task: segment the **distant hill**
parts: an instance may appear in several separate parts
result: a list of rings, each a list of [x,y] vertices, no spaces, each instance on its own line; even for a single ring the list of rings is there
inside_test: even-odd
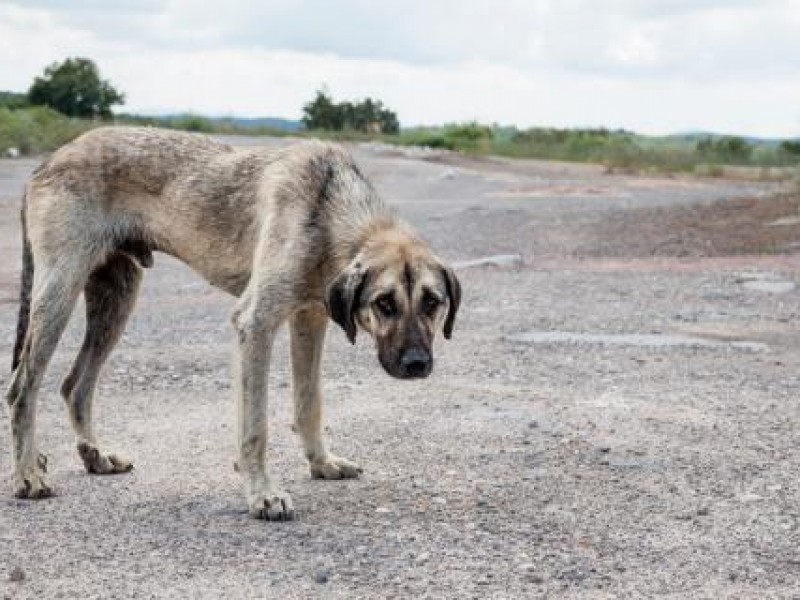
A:
[[[203,121],[214,129],[220,125],[222,129],[226,126],[241,130],[259,130],[269,129],[292,133],[302,130],[303,126],[300,121],[276,117],[228,117],[199,115],[191,113],[178,113],[155,115],[133,114],[122,113],[116,116],[123,121],[146,124],[160,124],[166,126],[173,126],[177,123],[184,123],[188,121]],[[202,128],[197,130],[203,132]]]
[[[268,128],[277,129],[288,132],[294,132],[302,130],[303,126],[300,121],[276,117],[208,117],[211,121],[216,122],[229,123],[235,126],[247,129]]]

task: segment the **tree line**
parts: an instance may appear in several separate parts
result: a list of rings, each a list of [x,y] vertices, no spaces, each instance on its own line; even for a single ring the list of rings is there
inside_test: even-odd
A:
[[[37,76],[26,93],[0,92],[0,106],[14,110],[31,106],[47,106],[69,117],[89,119],[109,119],[113,116],[111,107],[124,104],[126,96],[102,76],[96,64],[91,59],[74,57],[49,65],[41,76]],[[308,130],[354,131],[377,134],[399,134],[400,126],[397,114],[385,106],[381,101],[370,98],[355,102],[345,101],[336,103],[325,89],[317,91],[315,98],[303,107],[302,123]]]
[[[365,133],[378,134],[399,134],[400,126],[396,113],[385,107],[381,101],[368,98],[358,102],[351,102],[347,101],[335,102],[326,89],[316,91],[316,97],[303,107],[303,113],[302,122],[307,129],[314,130],[318,129],[336,131],[351,130]]]

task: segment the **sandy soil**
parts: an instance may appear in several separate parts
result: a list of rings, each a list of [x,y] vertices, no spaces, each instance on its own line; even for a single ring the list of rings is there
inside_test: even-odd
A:
[[[0,493],[0,598],[309,598],[435,598],[800,597],[800,403],[800,274],[798,202],[769,184],[605,175],[597,168],[522,161],[482,160],[404,152],[366,145],[353,149],[381,192],[451,260],[519,252],[525,265],[516,269],[474,268],[460,272],[465,298],[454,339],[438,343],[435,373],[423,382],[397,383],[383,373],[366,338],[353,348],[332,326],[324,365],[329,431],[334,451],[360,461],[367,471],[360,481],[312,482],[290,431],[290,395],[285,334],[279,340],[271,383],[271,465],[293,497],[300,514],[291,524],[249,520],[234,471],[234,410],[229,373],[231,300],[176,262],[160,255],[147,277],[138,310],[101,378],[95,412],[101,439],[131,455],[137,468],[129,475],[96,478],[83,473],[57,389],[83,334],[80,309],[50,369],[40,401],[39,435],[58,497],[30,503]],[[21,186],[36,160],[0,161],[0,355],[10,361],[15,326],[19,260],[18,208]],[[9,427],[0,424],[0,473],[10,473]],[[0,389],[8,384],[7,366],[0,376]]]

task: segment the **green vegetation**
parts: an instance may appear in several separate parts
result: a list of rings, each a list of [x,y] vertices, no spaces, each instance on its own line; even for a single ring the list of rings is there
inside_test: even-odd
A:
[[[678,136],[652,137],[639,135],[623,130],[534,128],[522,130],[513,127],[485,126],[475,123],[407,130],[394,138],[386,137],[386,142],[404,145],[418,145],[477,154],[490,154],[518,158],[530,158],[603,164],[611,171],[695,172],[709,176],[722,175],[726,165],[769,168],[800,165],[800,141],[785,141],[778,144],[728,136]]]
[[[124,102],[124,96],[100,77],[99,69],[92,60],[81,58],[69,58],[61,63],[54,63],[46,68],[42,76],[36,78],[26,94],[11,92],[0,92],[0,156],[9,153],[33,154],[52,150],[69,141],[81,133],[98,124],[97,119],[109,120],[112,116],[111,106]]]
[[[4,155],[12,148],[23,154],[35,154],[51,150],[69,141],[92,126],[92,122],[69,118],[48,107],[31,107],[14,110],[0,106],[0,156]]]
[[[335,102],[327,90],[321,89],[303,108],[304,131],[286,131],[287,121],[263,119],[212,119],[193,114],[153,117],[123,114],[112,117],[111,106],[124,102],[124,96],[100,77],[99,69],[90,59],[71,58],[48,67],[42,77],[37,77],[27,94],[0,91],[0,156],[13,147],[25,155],[54,149],[87,129],[110,122],[121,124],[153,126],[211,134],[290,135],[348,141],[376,140],[395,145],[418,146],[474,154],[604,164],[609,172],[684,172],[711,177],[724,175],[727,167],[755,167],[761,177],[773,177],[773,168],[800,167],[800,139],[775,142],[754,140],[731,136],[694,135],[657,137],[641,136],[625,130],[536,128],[522,129],[470,122],[400,130],[398,116],[380,101],[369,98],[358,102]]]
[[[6,108],[14,110],[27,107],[30,105],[26,94],[17,93],[5,91],[0,91],[0,108]]]
[[[335,103],[325,89],[317,91],[315,99],[304,106],[302,121],[307,130],[353,131],[364,133],[393,135],[399,133],[400,128],[399,121],[396,114],[385,107],[381,101],[368,98],[362,101],[354,103],[346,101]]]
[[[290,134],[285,130],[275,127],[256,125],[242,125],[235,119],[212,119],[194,114],[187,114],[167,116],[143,116],[123,113],[114,117],[115,124],[158,127],[209,134],[226,135],[284,136]]]
[[[102,118],[106,119],[111,117],[111,106],[124,103],[124,95],[116,90],[108,81],[101,79],[98,67],[93,61],[83,58],[69,58],[61,63],[54,63],[46,68],[43,76],[36,78],[28,92],[28,100],[31,105],[48,106],[70,117],[91,118]]]

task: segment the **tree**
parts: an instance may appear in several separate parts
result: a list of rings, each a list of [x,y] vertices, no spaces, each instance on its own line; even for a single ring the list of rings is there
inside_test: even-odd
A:
[[[316,129],[339,130],[343,129],[343,124],[341,105],[335,105],[326,88],[317,90],[315,99],[307,104],[303,107],[303,113],[302,122],[306,129]]]
[[[338,131],[345,129],[350,129],[366,133],[376,133],[395,134],[399,133],[400,125],[396,114],[385,107],[381,101],[368,98],[356,103],[347,101],[335,103],[327,90],[323,88],[317,91],[314,99],[303,107],[303,113],[302,122],[307,129],[320,129]]]
[[[68,116],[87,118],[111,118],[111,106],[124,104],[124,95],[118,91],[106,80],[101,79],[98,68],[92,60],[84,58],[69,58],[61,63],[54,63],[46,68],[43,76],[35,79],[28,93],[28,99],[31,104],[48,106]]]
[[[800,156],[800,140],[785,140],[780,143],[779,147],[779,151],[784,154],[795,156]]]

